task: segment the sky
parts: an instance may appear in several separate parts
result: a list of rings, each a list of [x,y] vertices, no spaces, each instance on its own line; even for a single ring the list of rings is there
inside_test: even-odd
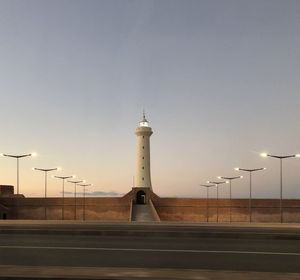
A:
[[[15,154],[36,152],[39,156],[20,160],[20,192],[27,196],[44,196],[44,174],[30,168],[50,168],[60,166],[63,170],[50,175],[77,175],[77,179],[84,179],[94,185],[88,189],[89,195],[125,194],[132,188],[135,169],[136,137],[134,133],[144,109],[154,133],[151,137],[151,169],[153,190],[162,197],[204,197],[207,191],[199,185],[220,176],[244,175],[244,179],[233,181],[232,197],[249,197],[249,175],[235,172],[233,167],[250,168],[267,167],[266,171],[253,174],[253,198],[279,198],[279,161],[271,158],[264,159],[259,156],[260,151],[275,154],[300,154],[300,132],[299,128],[300,110],[300,1],[296,0],[188,0],[148,0],[90,1],[68,0],[0,0],[0,113],[1,125],[0,152]],[[287,198],[300,198],[300,160],[295,158],[283,161],[283,195]],[[16,185],[16,160],[2,156],[0,160],[0,183]],[[48,175],[48,196],[61,196],[61,181]],[[220,188],[220,197],[228,197],[228,185]],[[66,184],[66,192],[72,196],[73,185]]]

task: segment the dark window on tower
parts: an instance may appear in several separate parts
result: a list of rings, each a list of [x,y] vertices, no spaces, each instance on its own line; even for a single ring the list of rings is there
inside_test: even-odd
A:
[[[143,137],[144,139],[144,136]]]
[[[144,149],[144,145],[142,148]]]
[[[141,168],[144,169],[144,166]]]
[[[144,159],[144,157],[141,158]]]
[[[141,179],[144,180],[144,177]]]

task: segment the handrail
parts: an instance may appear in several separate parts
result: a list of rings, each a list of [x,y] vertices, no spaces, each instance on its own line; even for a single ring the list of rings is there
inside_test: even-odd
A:
[[[133,221],[132,220],[132,214],[133,204],[133,200],[131,200],[130,205],[129,219],[129,222]]]
[[[161,221],[159,216],[151,199],[149,199],[149,202],[152,213],[154,217],[154,220],[159,222]]]

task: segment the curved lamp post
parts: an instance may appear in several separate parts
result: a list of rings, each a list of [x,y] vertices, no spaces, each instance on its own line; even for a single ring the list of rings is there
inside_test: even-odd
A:
[[[202,184],[199,186],[206,187],[207,196],[206,199],[206,209],[207,223],[209,220],[209,214],[208,216],[209,212],[209,206],[208,202],[209,196],[209,189],[210,187],[214,187],[216,185],[214,184],[209,185],[205,184]]]
[[[83,220],[85,220],[85,199],[86,187],[88,186],[92,186],[92,184],[80,184],[78,185],[83,187],[83,202],[84,200],[83,207]]]
[[[74,185],[74,208],[75,206],[74,211],[74,220],[78,219],[77,218],[76,213],[77,215],[76,210],[77,210],[76,207],[77,209],[76,204],[76,198],[77,188],[77,184],[81,183],[85,183],[85,180],[80,180],[76,181],[68,181],[69,183],[73,183]]]
[[[300,154],[286,155],[273,155],[266,153],[260,153],[261,157],[265,157],[263,158],[270,157],[275,158],[280,160],[280,221],[282,224],[283,220],[282,202],[283,196],[283,187],[282,162],[283,159],[293,158],[297,158],[300,157]]]
[[[69,176],[54,176],[54,178],[57,178],[62,180],[62,220],[64,220],[64,183],[66,179],[70,179],[76,177],[73,175]]]
[[[0,154],[0,156],[3,156],[17,159],[17,194],[19,194],[19,159],[32,156],[33,157],[37,156],[36,155],[36,153],[31,153],[29,154],[16,155],[6,154]]]
[[[207,181],[207,183],[212,184],[214,184],[217,188],[217,223],[219,220],[219,185],[226,183],[228,183],[228,181],[223,181],[219,182],[213,181]]]
[[[232,221],[232,180],[239,179],[243,178],[243,176],[228,177],[218,176],[218,179],[223,179],[227,181],[229,181],[229,186],[230,202],[230,224]]]
[[[45,221],[47,218],[47,208],[46,204],[47,192],[47,173],[53,171],[58,171],[62,169],[58,167],[54,168],[33,168],[33,170],[41,171],[45,173]]]
[[[252,173],[255,172],[259,171],[266,170],[266,168],[258,168],[250,169],[240,168],[238,167],[233,169],[237,171],[241,171],[248,172],[249,174],[249,207],[248,205],[249,218],[250,224],[252,221]]]

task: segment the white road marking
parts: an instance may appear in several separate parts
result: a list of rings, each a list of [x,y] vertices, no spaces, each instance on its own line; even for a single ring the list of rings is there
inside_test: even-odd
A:
[[[64,247],[58,246],[60,247],[38,246],[0,246],[0,249],[35,249],[58,250],[76,250],[99,251],[118,251],[141,252],[168,252],[173,253],[171,252],[178,253],[203,253],[226,254],[241,254],[274,255],[298,256],[300,256],[300,253],[288,252],[279,252],[257,251],[233,251],[227,250],[229,251],[221,250],[195,250],[173,249],[160,249],[138,248],[119,248],[91,247]]]

